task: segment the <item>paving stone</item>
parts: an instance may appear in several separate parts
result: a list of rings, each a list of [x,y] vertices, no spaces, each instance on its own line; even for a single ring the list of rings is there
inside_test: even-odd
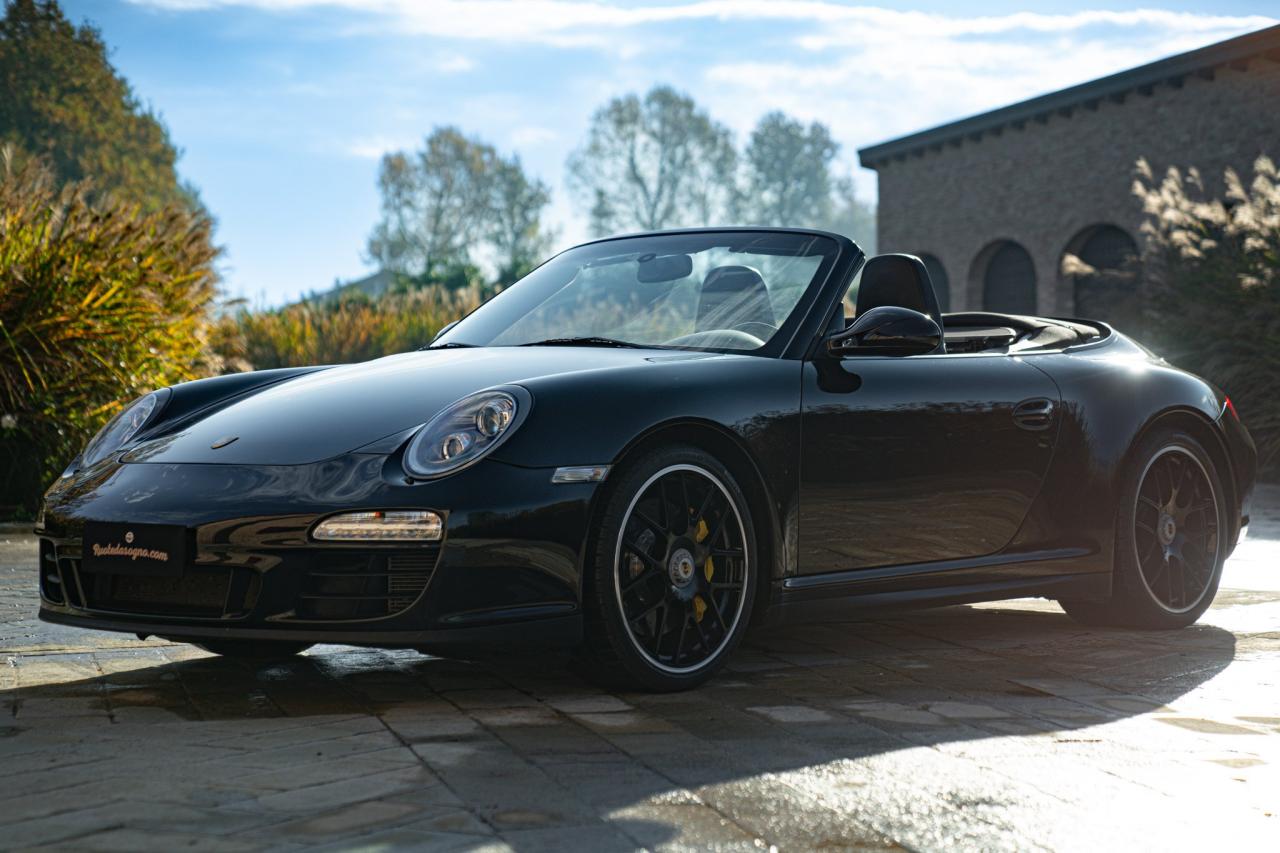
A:
[[[1195,628],[1169,633],[1090,629],[1075,625],[1050,601],[1018,601],[949,608],[838,625],[799,625],[753,632],[723,674],[698,691],[680,694],[608,693],[545,664],[448,662],[414,653],[324,645],[286,663],[246,666],[179,644],[50,626],[34,621],[34,547],[0,551],[0,629],[0,847],[93,850],[255,849],[416,850],[809,849],[1034,850],[1274,848],[1280,820],[1280,581],[1280,511],[1271,521],[1261,507],[1280,506],[1280,488],[1263,486],[1253,533],[1229,564],[1218,601]]]

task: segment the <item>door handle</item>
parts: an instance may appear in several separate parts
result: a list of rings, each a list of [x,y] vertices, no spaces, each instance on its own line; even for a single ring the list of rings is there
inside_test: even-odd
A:
[[[1046,429],[1051,426],[1056,403],[1047,398],[1033,398],[1019,402],[1013,411],[1013,418],[1018,427],[1028,430],[1037,431]]]

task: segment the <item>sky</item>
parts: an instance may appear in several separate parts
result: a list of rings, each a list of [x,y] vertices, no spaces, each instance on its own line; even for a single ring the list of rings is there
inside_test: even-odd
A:
[[[181,152],[179,173],[194,184],[217,219],[225,291],[259,305],[277,305],[371,272],[363,247],[378,217],[377,170],[382,153],[417,148],[434,127],[452,124],[513,154],[554,190],[549,215],[560,249],[586,238],[585,217],[563,188],[564,160],[583,139],[592,113],[610,98],[669,82],[690,95],[743,142],[760,116],[774,109],[827,124],[842,147],[839,169],[854,178],[861,198],[875,200],[875,173],[858,168],[855,149],[1278,23],[1276,2],[1163,2],[1140,8],[1108,1],[1013,3],[996,0],[965,6],[928,0],[871,6],[825,0],[704,0],[608,3],[579,0],[61,0],[68,17],[100,27],[113,61],[141,99],[162,117]]]

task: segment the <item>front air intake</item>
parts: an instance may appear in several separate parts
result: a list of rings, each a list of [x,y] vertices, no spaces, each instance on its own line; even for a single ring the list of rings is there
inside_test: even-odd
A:
[[[439,546],[416,549],[409,553],[347,557],[334,554],[305,570],[292,618],[305,621],[351,621],[383,618],[403,612],[415,603],[427,587],[439,557]]]

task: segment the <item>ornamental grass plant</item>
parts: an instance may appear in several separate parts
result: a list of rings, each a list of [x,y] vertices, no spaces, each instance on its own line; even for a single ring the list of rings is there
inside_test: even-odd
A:
[[[221,371],[221,362],[210,346],[211,314],[217,294],[216,256],[208,217],[179,202],[149,210],[96,192],[88,180],[59,185],[49,168],[36,158],[20,158],[8,147],[0,156],[0,513],[31,512],[43,490],[105,421],[132,399],[152,389]]]
[[[1175,364],[1204,377],[1226,391],[1255,439],[1264,473],[1273,478],[1280,470],[1280,169],[1265,155],[1255,161],[1252,175],[1245,177],[1228,168],[1224,174],[1225,194],[1214,198],[1198,171],[1171,169],[1158,178],[1145,161],[1139,161],[1134,190],[1145,210],[1143,270],[1147,336],[1154,349]]]

